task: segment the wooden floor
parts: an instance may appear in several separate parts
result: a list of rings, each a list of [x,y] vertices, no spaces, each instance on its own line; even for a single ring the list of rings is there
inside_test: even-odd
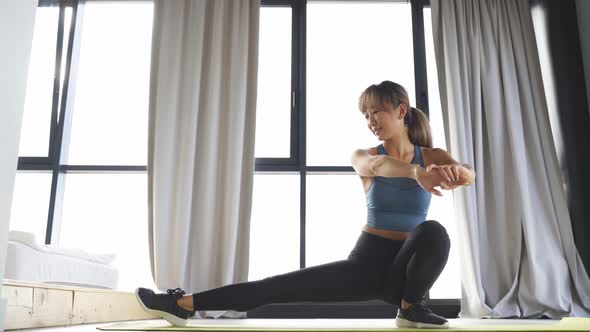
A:
[[[489,325],[491,326],[501,324],[501,325],[510,324],[538,324],[545,325],[558,324],[560,320],[553,320],[545,319],[541,320],[521,319],[449,319],[449,322],[452,327],[475,325]],[[29,329],[11,330],[17,332],[56,332],[60,331],[75,332],[101,332],[96,327],[110,325],[113,323],[102,323],[100,324],[89,324],[70,326],[53,327],[43,328]],[[157,321],[166,322],[162,320],[143,320],[146,322],[159,322]],[[392,327],[395,327],[394,319],[391,319],[392,323]]]

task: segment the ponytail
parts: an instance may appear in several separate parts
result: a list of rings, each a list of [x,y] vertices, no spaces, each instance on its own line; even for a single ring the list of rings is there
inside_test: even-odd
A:
[[[409,106],[408,107],[408,111],[404,119],[404,122],[408,128],[408,132],[409,140],[414,144],[426,147],[431,148],[433,147],[431,130],[429,121],[425,114],[419,109]]]

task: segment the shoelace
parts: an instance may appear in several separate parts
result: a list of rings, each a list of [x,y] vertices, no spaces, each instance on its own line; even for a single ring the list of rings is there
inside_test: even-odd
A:
[[[169,289],[167,290],[167,294],[172,295],[175,300],[177,300],[187,293],[180,288],[176,288],[174,289]],[[174,305],[172,305],[171,310],[174,312],[178,310],[182,312],[190,311],[180,307],[174,300]],[[193,313],[194,315],[194,310]]]
[[[187,293],[180,288],[175,288],[177,289],[169,289],[168,288],[167,293],[171,295],[176,295],[178,294],[183,295]]]

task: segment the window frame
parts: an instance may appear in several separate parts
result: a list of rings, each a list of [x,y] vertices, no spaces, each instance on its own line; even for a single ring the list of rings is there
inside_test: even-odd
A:
[[[356,174],[352,166],[308,166],[306,162],[306,37],[306,14],[307,0],[261,0],[261,6],[265,7],[278,6],[291,6],[293,15],[292,22],[292,94],[292,99],[291,156],[287,163],[286,158],[256,158],[255,173],[291,172],[300,174],[300,268],[305,268],[306,238],[306,175],[311,174]],[[368,301],[364,302],[343,302],[327,304],[295,304],[291,303],[267,305],[248,312],[248,317],[296,318],[311,317],[361,317],[365,318],[376,317],[391,317],[391,306],[380,301]],[[416,99],[416,107],[421,109],[429,119],[429,103],[423,9],[430,6],[430,0],[410,0],[400,2],[407,2],[411,3]],[[460,309],[460,299],[429,299],[429,293],[426,297],[428,303],[434,311],[447,317],[456,317]]]
[[[288,172],[299,173],[301,181],[300,213],[301,217],[300,267],[305,269],[305,223],[306,175],[313,173],[323,174],[327,173],[356,174],[352,166],[308,166],[306,160],[306,84],[306,12],[307,0],[261,0],[261,7],[290,6],[292,10],[292,86],[291,97],[295,97],[291,104],[292,123],[291,128],[291,158],[256,158],[255,172]],[[427,75],[423,14],[423,7],[429,4],[429,0],[410,0],[411,4],[415,71],[416,105],[421,110],[429,117]]]

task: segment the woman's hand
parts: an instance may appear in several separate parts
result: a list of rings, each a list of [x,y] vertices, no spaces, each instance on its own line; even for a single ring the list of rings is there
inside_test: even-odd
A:
[[[426,169],[427,172],[434,171],[438,172],[443,177],[443,181],[440,185],[441,189],[450,190],[460,186],[467,185],[469,184],[470,171],[466,168],[460,165],[452,164],[454,165],[441,165],[429,164]]]
[[[439,186],[446,180],[437,169],[428,168],[426,169],[417,165],[416,176],[416,180],[421,187],[425,190],[438,196],[443,196],[441,192],[434,188],[435,186]]]

